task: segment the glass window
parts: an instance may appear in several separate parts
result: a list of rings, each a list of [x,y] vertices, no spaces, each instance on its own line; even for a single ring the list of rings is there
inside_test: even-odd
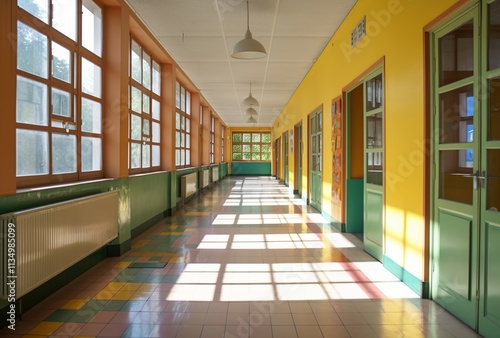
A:
[[[34,184],[48,184],[102,177],[102,77],[101,73],[103,62],[100,57],[102,49],[102,9],[91,0],[18,0],[18,6],[23,13],[18,15],[17,32],[16,135],[17,168],[18,186],[22,187]],[[83,31],[81,42],[76,33]],[[68,38],[75,42],[70,44]],[[75,67],[79,63],[82,67]]]
[[[271,161],[271,134],[265,132],[248,134],[250,133],[232,132],[232,160],[255,161]]]
[[[132,39],[131,44],[130,77],[130,81],[129,124],[130,128],[129,137],[129,168],[132,173],[146,172],[159,169],[160,163],[160,124],[161,112],[160,83],[159,75],[161,71],[159,64],[153,58],[139,43]]]
[[[190,146],[191,148],[191,136],[190,132],[191,118],[190,114],[191,108],[191,95],[189,91],[187,91],[185,87],[177,81],[176,84],[176,153],[176,166],[181,167],[191,166]]]

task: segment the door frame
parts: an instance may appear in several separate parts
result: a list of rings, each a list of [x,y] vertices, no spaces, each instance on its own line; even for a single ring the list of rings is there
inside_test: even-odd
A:
[[[311,198],[313,186],[312,185],[312,161],[311,156],[312,158],[311,131],[312,128],[311,123],[311,119],[314,114],[321,112],[321,118],[323,119],[323,105],[319,105],[307,115],[307,149],[308,149],[307,156],[307,203],[312,206],[312,198]],[[323,164],[322,162],[324,157],[322,153],[324,149],[323,145],[321,145],[322,152],[321,153],[321,168],[323,168]],[[314,207],[319,211],[321,211],[322,203],[322,197],[319,202],[318,208]],[[321,124],[322,144],[324,138],[323,135],[323,120]],[[321,196],[322,194],[322,182],[321,184]]]

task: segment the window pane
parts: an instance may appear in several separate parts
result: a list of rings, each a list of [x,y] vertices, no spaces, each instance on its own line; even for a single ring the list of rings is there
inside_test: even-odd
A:
[[[243,152],[250,152],[251,150],[250,145],[243,145]]]
[[[54,42],[52,42],[52,75],[53,77],[66,82],[69,83],[71,82],[72,67],[71,62],[71,54],[69,50],[65,48]]]
[[[268,133],[264,134],[262,134],[262,142],[265,143],[270,143],[271,141],[271,135]]]
[[[141,65],[142,56],[141,58],[142,50],[141,48],[133,39],[131,43],[132,44],[131,57],[131,77],[135,80],[140,83],[142,82],[141,77],[142,79],[142,63]]]
[[[189,149],[187,149],[186,152],[186,165],[190,165],[191,164],[190,159],[190,154],[191,154]]]
[[[269,153],[262,153],[262,160],[270,160],[271,158],[271,154]]]
[[[17,80],[16,121],[22,123],[26,123],[38,125],[48,125],[48,110],[47,85],[18,76]]]
[[[180,109],[180,83],[178,82],[176,82],[176,108],[179,109]]]
[[[186,123],[185,130],[188,132],[190,132],[190,119],[188,118],[186,118],[185,123]]]
[[[367,122],[366,129],[367,127],[366,134],[367,139],[366,142],[366,148],[382,148],[383,144],[383,113],[378,113],[366,117],[366,124]]]
[[[243,156],[243,160],[250,160],[251,158],[251,154],[249,153],[244,153],[242,154]]]
[[[256,161],[260,160],[260,153],[252,153],[252,160]]]
[[[180,147],[181,139],[180,132],[176,132],[176,147]]]
[[[380,108],[382,105],[383,97],[383,93],[382,74],[380,74],[366,82],[366,111],[370,111],[374,109]],[[318,118],[319,129],[321,129],[321,115],[319,115]]]
[[[137,88],[135,87],[131,87],[131,101],[132,99],[131,105],[131,109],[136,112],[139,113],[141,113],[141,109],[142,101],[141,102],[142,95],[141,91]]]
[[[17,52],[17,68],[27,72],[44,78],[48,78],[48,41],[47,37],[28,26],[18,21]]]
[[[441,71],[439,75],[439,85],[442,86],[470,76],[473,74],[474,55],[474,45],[473,47],[474,36],[473,21],[471,20],[439,39],[439,68]]]
[[[100,98],[101,96],[101,68],[84,58],[82,58],[82,91],[86,93],[94,96]]]
[[[160,120],[160,102],[154,99],[152,101],[152,118],[156,120]]]
[[[262,145],[262,152],[265,153],[270,153],[271,151],[271,146],[269,145]]]
[[[470,155],[473,156],[472,149],[466,150],[443,150],[439,152],[440,160],[440,174],[439,198],[467,204],[472,205],[473,199],[473,189],[472,164],[467,167],[467,153],[470,152]]]
[[[155,122],[153,122],[152,125],[152,142],[159,143],[160,141],[160,124]]]
[[[150,134],[150,121],[148,119],[144,119],[142,120],[143,124],[143,128],[142,131],[143,135],[149,136]]]
[[[76,41],[76,8],[77,0],[52,0],[53,11],[52,20],[52,26],[59,31],[68,37],[75,41]]]
[[[143,59],[142,63],[143,71],[142,83],[145,88],[150,89],[151,87],[151,60],[150,56],[145,53],[143,53]]]
[[[190,92],[187,91],[186,94],[186,114],[190,115],[191,113],[191,96]]]
[[[83,0],[82,17],[82,45],[90,51],[99,56],[102,56],[102,11],[100,7],[96,5],[93,1],[89,0]]]
[[[141,166],[141,144],[135,143],[131,143],[131,168],[140,168]]]
[[[440,131],[441,143],[465,143],[473,141],[474,123],[474,108],[473,85],[469,85],[441,94],[440,97]]]
[[[138,116],[134,114],[131,114],[131,139],[136,140],[141,140],[141,118]]]
[[[152,148],[152,166],[155,167],[159,166],[160,164],[160,146],[156,145],[153,145]]]
[[[97,102],[84,98],[82,98],[82,131],[87,132],[101,134],[101,104]]]
[[[52,114],[65,117],[72,117],[71,110],[71,100],[70,93],[56,89],[57,88],[52,88]]]
[[[252,136],[252,142],[260,142],[261,134],[257,133],[253,133]]]
[[[54,174],[69,173],[76,172],[76,135],[60,134],[52,133],[52,170]]]
[[[153,62],[153,83],[152,90],[155,94],[160,95],[161,85],[161,72],[160,65],[154,61]]]
[[[233,160],[241,160],[242,158],[242,154],[240,153],[233,153]]]
[[[243,142],[250,142],[251,140],[251,134],[247,133],[244,133],[243,136]]]
[[[185,110],[186,98],[186,92],[185,88],[181,85],[180,92],[180,110],[184,112],[187,110]]]
[[[49,0],[18,0],[18,6],[22,8],[45,23],[48,23],[48,18]]]
[[[233,153],[236,152],[241,152],[241,145],[233,145]]]
[[[81,159],[82,171],[86,172],[91,171],[102,170],[102,155],[101,139],[99,138],[88,137],[82,136],[81,145],[81,153],[82,151]]]
[[[40,175],[49,173],[48,140],[48,133],[46,132],[35,131],[29,130],[17,129],[16,134],[16,155],[17,176]]]
[[[258,145],[253,144],[252,147],[252,152],[255,153],[260,153],[260,145],[256,144]]]
[[[366,179],[367,183],[379,185],[383,185],[383,152],[372,152],[367,154],[367,172]]]
[[[142,111],[147,114],[151,113],[150,112],[150,103],[149,96],[145,94],[143,94],[143,98],[142,103],[143,101],[143,106]]]
[[[500,140],[500,128],[497,127],[500,126],[500,77],[499,77],[488,80],[488,93],[490,93],[488,96],[489,101],[488,110],[488,140]]]
[[[237,133],[233,133],[233,142],[237,142],[238,143],[242,141],[242,139],[241,134]]]
[[[178,148],[176,151],[176,166],[179,166],[181,162],[180,159],[180,151]]]
[[[186,151],[182,150],[180,152],[180,164],[181,166],[185,165],[185,152]]]
[[[178,113],[176,113],[176,129],[179,130],[181,129],[181,115]]]
[[[145,143],[142,147],[142,167],[145,168],[149,168],[150,166],[150,155],[151,157],[150,150],[150,145],[146,144]]]
[[[190,149],[190,134],[186,134],[186,148],[189,149]]]
[[[487,204],[486,208],[491,211],[500,212],[500,149],[488,149],[487,154],[487,164],[488,166],[486,182],[487,200]]]

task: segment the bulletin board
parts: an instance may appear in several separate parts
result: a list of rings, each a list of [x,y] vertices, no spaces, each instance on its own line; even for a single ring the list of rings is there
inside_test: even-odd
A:
[[[338,221],[343,222],[343,199],[344,167],[343,151],[344,147],[344,134],[342,110],[342,103],[341,96],[332,100],[331,114],[332,126],[331,134],[332,136],[331,142],[332,160],[332,190],[331,194],[332,208],[332,216]]]

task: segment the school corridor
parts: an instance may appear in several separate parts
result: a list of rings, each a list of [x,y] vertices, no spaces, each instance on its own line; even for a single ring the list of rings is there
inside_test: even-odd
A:
[[[354,234],[340,233],[318,212],[290,193],[288,188],[272,177],[233,177],[225,178],[185,203],[173,216],[163,219],[133,240],[132,249],[121,256],[107,258],[28,311],[17,323],[15,332],[5,327],[0,333],[1,337],[174,337],[195,338],[236,337],[279,338],[354,337],[358,338],[381,337],[443,337],[481,337],[433,301],[421,298],[384,268],[382,264],[364,251],[362,240]]]

